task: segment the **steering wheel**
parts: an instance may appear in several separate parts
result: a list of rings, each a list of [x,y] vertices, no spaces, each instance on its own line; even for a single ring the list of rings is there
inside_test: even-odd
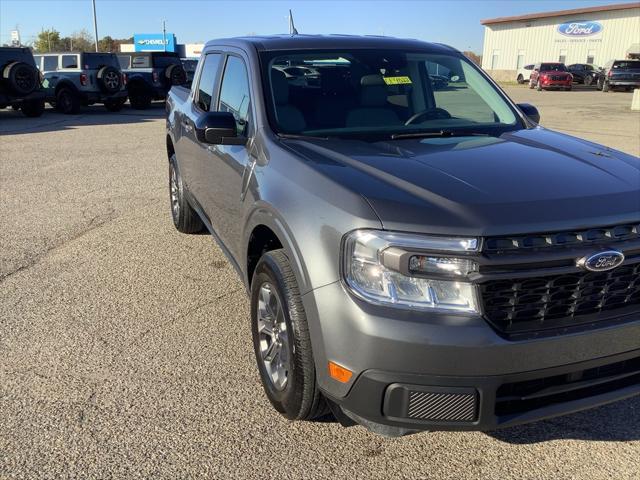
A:
[[[406,126],[412,124],[417,119],[424,116],[428,116],[434,119],[448,119],[452,118],[450,114],[446,110],[437,107],[435,108],[426,109],[416,113],[409,118],[404,124]]]

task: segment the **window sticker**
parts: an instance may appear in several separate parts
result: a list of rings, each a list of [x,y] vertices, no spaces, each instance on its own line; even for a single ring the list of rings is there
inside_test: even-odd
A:
[[[411,79],[407,76],[396,76],[394,77],[383,77],[384,83],[388,85],[392,85],[411,84],[412,83]]]

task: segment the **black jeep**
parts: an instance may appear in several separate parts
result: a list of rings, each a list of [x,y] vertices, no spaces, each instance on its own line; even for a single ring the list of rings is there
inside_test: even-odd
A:
[[[148,108],[153,100],[165,100],[168,92],[173,85],[183,85],[187,83],[187,75],[178,54],[171,52],[133,52],[118,54],[121,69],[127,76],[128,82],[127,86],[130,103],[133,108],[140,109]]]
[[[0,47],[0,70],[2,75],[0,79],[0,108],[11,106],[16,110],[20,109],[26,117],[39,117],[44,111],[44,94],[41,88],[41,77],[35,65],[34,58],[29,48]]]

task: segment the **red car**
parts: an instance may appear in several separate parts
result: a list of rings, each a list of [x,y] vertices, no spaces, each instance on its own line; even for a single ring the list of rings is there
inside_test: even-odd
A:
[[[539,63],[534,66],[533,70],[531,73],[528,87],[532,89],[537,87],[538,90],[555,88],[567,90],[568,91],[572,89],[573,76],[568,71],[567,67],[562,63]]]

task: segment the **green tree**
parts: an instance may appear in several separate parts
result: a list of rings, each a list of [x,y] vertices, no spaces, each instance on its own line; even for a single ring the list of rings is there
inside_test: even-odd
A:
[[[70,39],[72,43],[72,47],[67,46],[67,48],[71,48],[75,51],[94,51],[95,49],[94,37],[85,29],[75,32],[71,35]]]
[[[52,28],[53,29],[42,30],[38,35],[34,43],[33,47],[36,52],[43,52],[56,51],[61,49],[65,49],[65,46],[61,43],[60,32]]]

